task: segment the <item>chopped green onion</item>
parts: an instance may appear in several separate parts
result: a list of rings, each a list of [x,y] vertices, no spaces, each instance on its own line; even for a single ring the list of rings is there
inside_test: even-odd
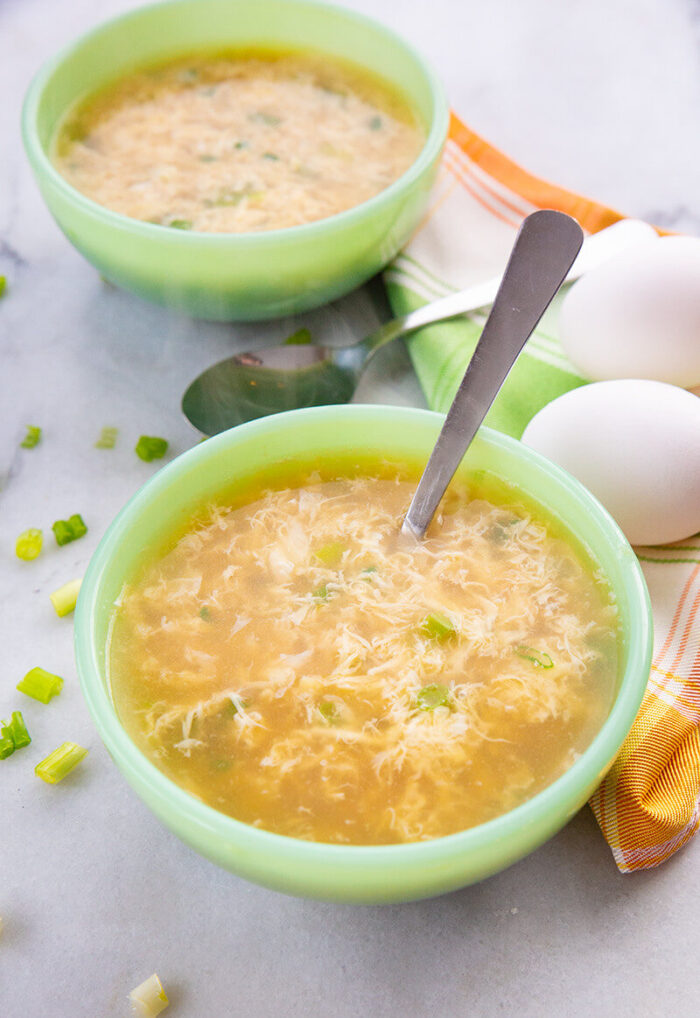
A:
[[[7,286],[7,280],[4,275],[0,275],[0,298],[5,294]]]
[[[541,667],[547,669],[552,668],[554,663],[551,657],[546,652],[542,652],[530,647],[520,646],[515,649],[516,655],[531,662],[536,667]]]
[[[225,700],[219,713],[226,718],[233,718],[238,714],[238,709],[233,700]]]
[[[199,615],[202,620],[209,622],[211,619],[211,612],[208,606],[204,605],[199,611]]]
[[[269,161],[279,161],[280,157],[276,154],[272,152],[264,152],[262,158]]]
[[[163,457],[167,451],[168,447],[168,442],[163,438],[152,436],[141,435],[135,447],[136,454],[144,461],[149,462]]]
[[[203,154],[199,156],[199,160],[204,163],[210,163],[218,160],[216,155],[210,154]]]
[[[43,540],[42,530],[35,528],[29,528],[20,534],[16,540],[15,549],[16,556],[23,561],[30,561],[36,559],[42,550]]]
[[[52,698],[60,693],[63,687],[64,680],[59,676],[49,672],[37,666],[29,671],[17,685],[17,690],[47,705]]]
[[[14,753],[16,747],[14,741],[10,727],[4,724],[0,724],[0,760],[5,759]]]
[[[12,713],[10,722],[0,720],[0,759],[5,759],[17,749],[24,747],[30,744],[31,740],[22,716],[21,712],[16,711]]]
[[[75,579],[65,584],[50,594],[50,599],[56,612],[59,617],[63,617],[72,612],[75,608],[82,581],[82,579]]]
[[[24,439],[20,444],[21,447],[27,449],[33,448],[37,446],[41,440],[42,435],[42,431],[41,427],[30,425],[26,425],[27,432]]]
[[[51,785],[57,783],[67,776],[87,754],[88,750],[72,742],[65,742],[35,767],[35,774]]]
[[[420,710],[432,710],[438,707],[450,705],[450,694],[447,686],[440,684],[430,684],[421,688],[417,695],[417,704]]]
[[[326,601],[329,597],[330,593],[326,584],[324,584],[312,592],[312,596],[317,599]]]
[[[284,341],[284,345],[309,345],[312,341],[311,331],[307,328],[300,328],[293,333]]]
[[[233,146],[235,150],[241,150],[249,148],[249,142],[246,140],[237,140]]]
[[[8,725],[15,749],[23,748],[31,743],[31,738],[29,734],[21,712],[19,711],[13,711]]]
[[[332,542],[321,547],[315,550],[313,554],[323,565],[330,567],[337,565],[341,560],[347,546],[340,542]]]
[[[154,1018],[168,1006],[169,1001],[161,982],[155,973],[130,992],[128,997],[134,1013],[144,1018]]]
[[[324,701],[319,706],[319,712],[326,722],[333,725],[339,721],[339,710],[337,704],[330,701]]]
[[[191,220],[185,219],[173,219],[167,224],[170,228],[187,231],[191,230],[193,225]]]
[[[374,115],[368,122],[369,129],[373,131],[379,131],[382,127],[382,120],[380,116]]]
[[[95,448],[102,449],[111,449],[115,446],[118,433],[118,428],[108,426],[102,428],[99,437],[95,443]]]
[[[271,114],[259,110],[258,112],[251,114],[248,119],[254,122],[263,124],[267,126],[278,126],[281,122],[281,118]]]
[[[83,536],[87,533],[87,527],[80,514],[74,514],[67,520],[58,520],[53,523],[52,528],[55,536],[56,542],[59,546],[63,546]]]
[[[444,640],[456,633],[455,627],[450,619],[444,613],[435,612],[427,615],[423,620],[420,626],[420,632],[424,635],[432,639],[439,640]]]

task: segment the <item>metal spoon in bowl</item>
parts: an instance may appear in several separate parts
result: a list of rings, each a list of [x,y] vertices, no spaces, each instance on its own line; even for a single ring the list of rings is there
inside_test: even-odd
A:
[[[501,282],[499,277],[432,302],[406,315],[387,322],[363,341],[340,347],[283,345],[234,355],[208,368],[191,383],[182,400],[182,410],[193,425],[208,436],[253,419],[285,410],[308,406],[347,402],[352,398],[363,369],[376,351],[393,340],[428,325],[488,306],[492,303]],[[642,221],[624,220],[588,238],[567,279],[572,280],[622,250],[656,235],[652,228]]]
[[[578,223],[570,217],[555,211],[545,210],[533,213],[524,220],[518,233],[497,295],[465,374],[449,411],[402,525],[402,533],[422,538],[448,485],[517,357],[564,280],[582,245],[583,233]]]

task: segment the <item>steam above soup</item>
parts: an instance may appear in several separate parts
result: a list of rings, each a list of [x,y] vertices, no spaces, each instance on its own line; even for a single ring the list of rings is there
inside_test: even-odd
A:
[[[416,484],[405,469],[385,467],[365,476],[304,475],[285,487],[248,492],[246,499],[209,506],[123,590],[115,609],[109,653],[112,691],[120,718],[137,745],[175,782],[213,807],[247,823],[293,837],[333,843],[384,844],[436,838],[482,823],[524,802],[561,775],[594,738],[613,700],[617,660],[617,611],[594,566],[557,531],[507,491],[452,489],[423,543],[402,538],[398,531]]]
[[[396,180],[415,160],[425,140],[423,130],[405,101],[387,84],[352,65],[313,54],[247,51],[229,54],[197,55],[130,74],[81,104],[69,116],[59,132],[53,157],[58,170],[75,188],[103,206],[130,217],[179,229],[216,232],[262,231],[299,225],[333,215],[367,200]]]

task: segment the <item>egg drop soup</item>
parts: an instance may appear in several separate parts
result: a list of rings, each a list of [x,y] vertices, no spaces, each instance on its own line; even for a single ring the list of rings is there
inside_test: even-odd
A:
[[[618,649],[617,611],[595,566],[563,533],[506,487],[452,486],[423,542],[403,537],[399,530],[416,485],[410,469],[385,465],[359,475],[310,472],[208,506],[151,559],[121,592],[114,610],[108,653],[112,694],[121,721],[138,746],[173,781],[214,808],[256,827],[310,841],[356,844],[385,844],[431,839],[480,824],[523,803],[565,772],[592,740],[606,718],[614,697]]]
[[[190,56],[130,74],[77,106],[68,116],[57,134],[53,162],[69,183],[92,200],[126,216],[178,229],[214,232],[262,231],[295,226],[331,216],[364,202],[391,184],[414,162],[425,141],[425,133],[409,106],[387,83],[352,65],[314,54],[245,51],[226,54]]]

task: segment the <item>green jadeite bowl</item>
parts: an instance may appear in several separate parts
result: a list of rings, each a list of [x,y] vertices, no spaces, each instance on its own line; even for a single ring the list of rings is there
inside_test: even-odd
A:
[[[384,267],[408,240],[424,210],[446,137],[449,117],[446,100],[440,84],[421,56],[388,29],[356,13],[309,0],[173,0],[135,10],[86,34],[42,68],[29,88],[23,111],[23,142],[46,204],[68,239],[106,279],[147,299],[176,308],[196,317],[223,320],[251,320],[291,314],[328,302],[353,289]],[[98,205],[68,184],[51,163],[50,150],[59,122],[76,101],[131,70],[159,60],[202,49],[223,49],[238,46],[261,45],[318,50],[365,67],[396,86],[416,111],[428,131],[425,144],[414,164],[395,182],[373,198],[345,212],[303,226],[248,234],[187,233],[132,219]]]
[[[90,563],[78,601],[75,632],[77,662],[84,695],[104,743],[132,787],[165,825],[202,855],[248,879],[289,894],[356,903],[387,903],[438,895],[482,879],[521,859],[560,829],[585,802],[610,767],[636,715],[649,676],[652,632],[648,595],[637,559],[617,525],[590,493],[571,476],[517,441],[482,427],[459,470],[483,470],[507,480],[551,514],[588,550],[609,580],[620,609],[622,641],[616,696],[608,717],[596,738],[567,772],[525,804],[481,826],[431,841],[389,846],[342,846],[298,840],[251,827],[220,813],[178,787],[144,756],[121,727],[107,684],[105,659],[110,619],[118,593],[148,552],[206,501],[285,461],[344,458],[349,452],[404,461],[426,461],[443,421],[442,415],[418,409],[352,405],[298,410],[259,420],[218,435],[177,458],[138,491],[112,523]]]

